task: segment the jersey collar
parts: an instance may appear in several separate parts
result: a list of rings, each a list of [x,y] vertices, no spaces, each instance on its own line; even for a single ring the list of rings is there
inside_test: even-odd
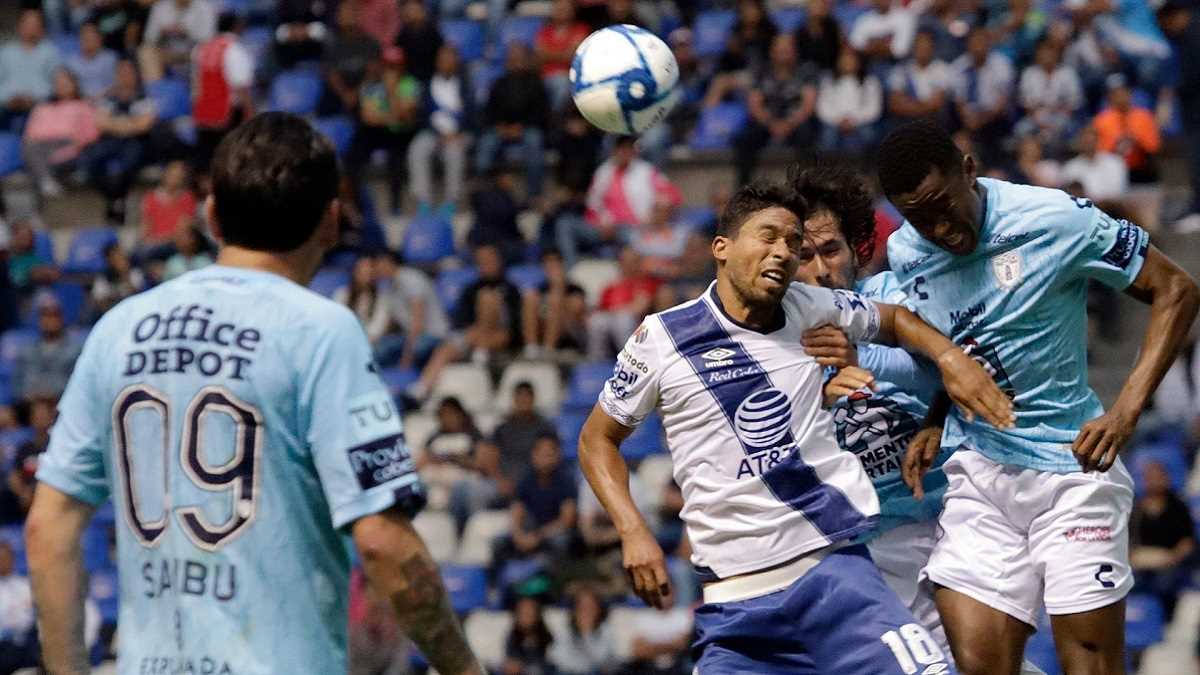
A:
[[[778,308],[775,319],[770,325],[764,328],[754,327],[735,319],[728,314],[725,309],[716,290],[716,282],[714,281],[708,289],[707,294],[711,303],[718,311],[724,319],[741,329],[765,335],[771,334],[784,328],[786,324],[786,313],[781,303]]]

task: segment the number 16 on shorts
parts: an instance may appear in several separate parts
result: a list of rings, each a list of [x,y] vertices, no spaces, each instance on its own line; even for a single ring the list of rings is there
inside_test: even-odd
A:
[[[879,639],[892,651],[904,675],[936,675],[949,672],[949,667],[942,651],[925,628],[916,623],[909,623],[900,627],[899,631],[891,630],[883,634]]]

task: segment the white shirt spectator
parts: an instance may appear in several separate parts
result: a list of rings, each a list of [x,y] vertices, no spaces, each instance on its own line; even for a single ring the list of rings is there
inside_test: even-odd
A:
[[[1063,164],[1059,177],[1061,184],[1065,186],[1075,182],[1082,184],[1086,196],[1095,201],[1118,199],[1127,191],[1129,181],[1127,164],[1120,156],[1110,153],[1097,151],[1093,156],[1079,155]]]
[[[147,23],[144,40],[149,44],[157,44],[164,34],[173,30],[183,32],[191,42],[198,44],[207,40],[216,34],[217,14],[209,0],[158,0],[151,9]]]
[[[970,55],[964,54],[953,62],[952,67],[955,79],[955,99],[977,110],[991,111],[996,109],[1007,98],[1011,97],[1015,82],[1015,73],[1012,65],[1008,58],[999,52],[993,51],[988,56],[982,67],[977,67]]]
[[[1056,110],[1076,111],[1083,103],[1083,95],[1082,86],[1074,69],[1065,65],[1058,66],[1051,74],[1039,67],[1034,65],[1026,68],[1022,74],[1019,87],[1020,101],[1021,105],[1028,109],[1050,108]]]
[[[693,613],[689,607],[673,607],[665,610],[640,612],[631,618],[631,634],[650,644],[664,644],[680,640],[693,632]],[[655,665],[664,669],[670,668],[674,660],[669,656],[663,656],[656,660]]]
[[[450,331],[450,322],[443,306],[428,276],[419,270],[411,267],[399,267],[394,276],[391,297],[391,312],[397,323],[403,328],[407,328],[412,320],[414,307],[419,304],[424,310],[424,327],[423,334],[437,338],[444,338]]]
[[[919,101],[928,101],[941,92],[949,92],[954,88],[955,78],[948,64],[940,60],[935,59],[923,68],[912,60],[894,67],[889,76],[889,89],[896,92],[903,91]]]
[[[910,7],[906,7],[899,2],[894,2],[888,13],[879,13],[875,8],[860,16],[853,25],[848,39],[851,46],[861,52],[871,41],[891,35],[891,50],[894,57],[898,59],[906,57],[910,52],[917,28],[918,14]]]
[[[392,323],[392,318],[389,308],[390,304],[381,292],[377,292],[373,295],[360,295],[354,305],[350,306],[351,296],[350,286],[344,286],[336,290],[332,298],[334,301],[351,309],[361,322],[369,340],[373,344],[386,334]]]
[[[835,78],[830,74],[826,74],[821,81],[817,100],[816,115],[826,125],[837,126],[845,119],[851,119],[856,126],[871,124],[880,118],[882,111],[882,87],[877,77],[869,75],[860,80],[856,77],[845,75]]]
[[[235,89],[243,89],[248,87],[253,83],[254,69],[253,59],[247,48],[239,41],[233,41],[225,52],[222,66],[223,74],[228,85]]]
[[[14,573],[0,578],[0,637],[25,636],[34,627],[34,612],[30,581],[25,577]]]

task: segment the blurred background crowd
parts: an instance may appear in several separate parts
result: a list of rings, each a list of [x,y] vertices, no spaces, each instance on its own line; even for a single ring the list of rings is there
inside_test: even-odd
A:
[[[0,7],[0,634],[0,675],[36,664],[36,636],[20,532],[55,409],[90,323],[121,299],[212,262],[215,250],[201,218],[211,154],[224,133],[258,110],[286,110],[307,116],[334,141],[344,164],[341,240],[311,287],[351,308],[362,320],[386,382],[405,413],[406,433],[432,497],[417,523],[440,563],[469,637],[490,668],[502,674],[687,673],[696,592],[660,424],[652,418],[625,443],[636,498],[670,556],[675,603],[659,612],[629,599],[616,533],[575,466],[576,438],[622,344],[645,315],[697,295],[714,276],[709,249],[717,215],[733,186],[815,153],[835,153],[870,169],[872,149],[891,126],[912,118],[937,118],[981,162],[983,174],[1069,190],[1143,225],[1193,272],[1200,271],[1193,233],[1200,231],[1200,9],[1183,0],[799,0],[45,0]],[[1200,476],[1191,471],[1200,428],[1200,355],[1193,343],[1180,355],[1126,460],[1139,478],[1133,547],[1139,582],[1128,613],[1132,658],[1144,673],[1196,673],[1193,656],[1200,616],[1192,514],[1200,515]],[[665,38],[679,61],[683,103],[665,122],[637,139],[605,137],[581,119],[571,103],[568,75],[573,50],[596,26],[638,24]],[[353,673],[420,673],[424,664],[401,638],[388,609],[355,576],[351,617]],[[1138,309],[1099,289],[1093,294],[1093,385],[1110,401],[1136,350]],[[88,635],[96,663],[107,661],[117,621],[112,509],[99,512],[85,544],[90,583]],[[882,199],[877,210],[876,270],[898,214]],[[1054,673],[1052,646],[1041,631],[1030,656]]]

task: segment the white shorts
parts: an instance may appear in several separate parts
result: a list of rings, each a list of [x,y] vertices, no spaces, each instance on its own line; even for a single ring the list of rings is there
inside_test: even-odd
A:
[[[923,577],[999,610],[1035,627],[1043,603],[1050,615],[1078,613],[1104,607],[1123,599],[1133,586],[1128,547],[1128,527],[1134,488],[1129,474],[1119,459],[1108,472],[1056,474],[1000,464],[964,447],[943,466],[949,481],[939,525],[938,539]]]
[[[918,621],[929,632],[948,658],[951,653],[941,619],[934,600],[932,583],[921,578],[921,572],[928,562],[935,546],[937,523],[931,521],[904,525],[891,529],[868,542],[867,546],[871,556],[886,582]]]

